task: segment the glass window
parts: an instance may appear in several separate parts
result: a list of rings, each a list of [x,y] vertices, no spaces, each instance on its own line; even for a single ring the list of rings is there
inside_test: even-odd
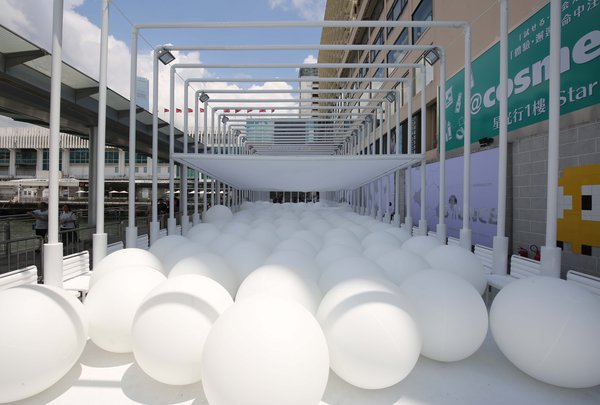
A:
[[[422,56],[416,63],[419,64],[423,64],[425,67],[426,80],[425,85],[427,85],[434,80],[434,69],[433,67],[426,58]],[[414,69],[415,79],[415,94],[417,94],[421,91],[422,85],[422,76],[421,69]]]
[[[114,171],[117,175],[119,172],[119,167],[117,166],[115,166]]]
[[[10,164],[10,150],[8,149],[3,148],[1,149],[0,150],[0,164]]]
[[[380,29],[373,43],[373,45],[383,45],[384,43],[383,33],[383,29]],[[370,53],[370,58],[371,62],[375,62],[376,59],[380,52],[380,50],[371,50]]]
[[[138,164],[146,164],[147,162],[148,157],[146,155],[138,153],[136,153],[135,156],[135,163]],[[129,162],[129,152],[127,151],[125,151],[125,164],[128,164]]]
[[[412,21],[432,21],[432,0],[422,0],[420,4],[416,8],[412,15]],[[426,29],[422,27],[413,27],[412,32],[413,44],[415,44]]]
[[[105,163],[108,164],[118,164],[119,162],[119,151],[117,150],[106,150],[105,153]]]
[[[88,164],[89,162],[89,149],[70,149],[69,152],[69,160],[71,164]]]
[[[384,7],[384,0],[377,0],[373,9],[370,16],[367,18],[364,19],[366,20],[379,20]]]
[[[386,59],[387,63],[401,63],[407,52],[399,50],[392,50],[387,53]],[[408,45],[408,31],[405,27],[396,39],[393,45]],[[388,70],[388,76],[392,76],[392,72],[397,68],[390,67]]]
[[[49,170],[49,149],[43,149],[42,152],[42,170]],[[62,170],[62,155],[63,157],[62,150],[59,154],[59,170]]]
[[[396,0],[388,13],[387,18],[388,21],[396,21],[400,20],[401,15],[404,10],[404,9],[408,2],[408,0]],[[386,35],[389,36],[393,30],[393,28],[388,26]]]
[[[383,81],[379,81],[376,79],[384,78],[385,76],[385,70],[382,68],[377,68],[375,72],[372,83],[372,89],[378,89],[382,87],[383,83]]]
[[[35,149],[17,149],[16,152],[16,164],[19,165],[35,165],[37,160],[37,156],[36,151]]]

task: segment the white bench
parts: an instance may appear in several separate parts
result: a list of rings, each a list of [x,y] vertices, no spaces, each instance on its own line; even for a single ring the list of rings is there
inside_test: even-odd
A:
[[[449,236],[447,239],[447,244],[449,245],[456,246],[460,246],[460,240],[457,238]]]
[[[167,229],[165,228],[161,229],[160,229],[158,233],[158,237],[159,239],[165,236],[167,236]]]
[[[63,257],[63,288],[66,290],[76,292],[81,297],[82,301],[89,290],[89,282],[91,275],[89,263],[89,251],[84,251],[69,255]]]
[[[514,280],[524,278],[535,276],[539,276],[541,273],[541,265],[539,261],[516,255],[512,255],[510,261],[510,275],[491,274],[487,275],[488,285],[499,290]]]
[[[122,241],[118,241],[107,245],[107,252],[106,250],[107,255],[108,255],[117,251],[120,250],[124,249],[124,245]]]
[[[567,271],[567,281],[582,287],[595,294],[600,295],[600,277],[598,277],[583,273],[572,270]]]
[[[136,246],[137,248],[147,250],[149,246],[149,239],[148,234],[143,234],[145,235],[140,235],[137,237]]]
[[[14,287],[29,284],[36,284],[38,280],[37,269],[36,265],[32,265],[27,267],[2,274],[0,276],[0,291]]]
[[[175,235],[182,235],[182,227],[181,225],[177,225],[175,229]]]
[[[493,267],[493,249],[482,245],[476,244],[474,250],[475,255],[481,262],[484,267],[486,274],[491,274]]]

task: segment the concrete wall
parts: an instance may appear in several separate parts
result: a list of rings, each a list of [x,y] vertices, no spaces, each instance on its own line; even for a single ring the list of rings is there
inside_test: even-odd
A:
[[[547,164],[548,142],[548,132],[541,132],[534,135],[514,140],[511,144],[512,172],[511,178],[513,186],[511,190],[512,198],[512,247],[514,252],[521,246],[527,248],[532,244],[540,246],[544,245],[545,236]],[[600,119],[562,130],[560,137],[560,172],[566,167],[600,164]],[[562,276],[570,269],[576,270],[600,276],[600,248],[593,247],[591,256],[581,255],[572,253],[569,243],[565,242],[562,259]]]

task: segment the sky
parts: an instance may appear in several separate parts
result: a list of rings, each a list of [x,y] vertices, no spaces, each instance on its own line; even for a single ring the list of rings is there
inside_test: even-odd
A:
[[[129,97],[130,49],[132,24],[168,22],[233,21],[270,21],[323,20],[325,0],[110,0],[108,86],[124,96]],[[218,45],[241,44],[319,44],[321,28],[297,28],[293,29],[164,29],[142,30],[138,43],[138,76],[150,79],[150,94],[152,90],[152,51],[155,46],[170,44],[179,46],[205,44]],[[101,13],[102,0],[64,0],[63,43],[63,60],[93,78],[98,80]],[[0,0],[0,24],[14,31],[28,40],[51,52],[52,0]],[[318,55],[316,50],[297,51],[226,51],[175,51],[176,63],[315,63]],[[175,89],[176,108],[183,108],[183,86],[185,78],[298,77],[295,69],[280,70],[270,69],[202,69],[178,68]],[[257,83],[230,83],[191,84],[188,102],[193,107],[193,90],[217,88],[240,90],[240,94],[227,95],[226,98],[266,98],[262,95],[242,94],[245,88],[291,89],[296,84],[279,82]],[[162,109],[169,106],[169,68],[161,65],[159,75],[159,117],[168,118]],[[175,123],[181,127],[183,119],[181,113],[175,116]],[[274,94],[270,98],[291,98],[291,95]]]

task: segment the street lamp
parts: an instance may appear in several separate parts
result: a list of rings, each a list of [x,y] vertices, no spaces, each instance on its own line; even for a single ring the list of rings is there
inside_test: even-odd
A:
[[[223,116],[221,121],[224,125],[225,124],[229,121],[229,118],[226,116]]]
[[[174,55],[169,51],[164,49],[159,50],[158,57],[158,59],[164,64],[162,65],[167,65],[174,61],[176,59]]]
[[[396,97],[395,92],[391,91],[387,93],[385,97],[388,102],[391,103],[395,101]]]
[[[205,92],[202,92],[199,97],[199,99],[202,103],[206,103],[210,98]]]

